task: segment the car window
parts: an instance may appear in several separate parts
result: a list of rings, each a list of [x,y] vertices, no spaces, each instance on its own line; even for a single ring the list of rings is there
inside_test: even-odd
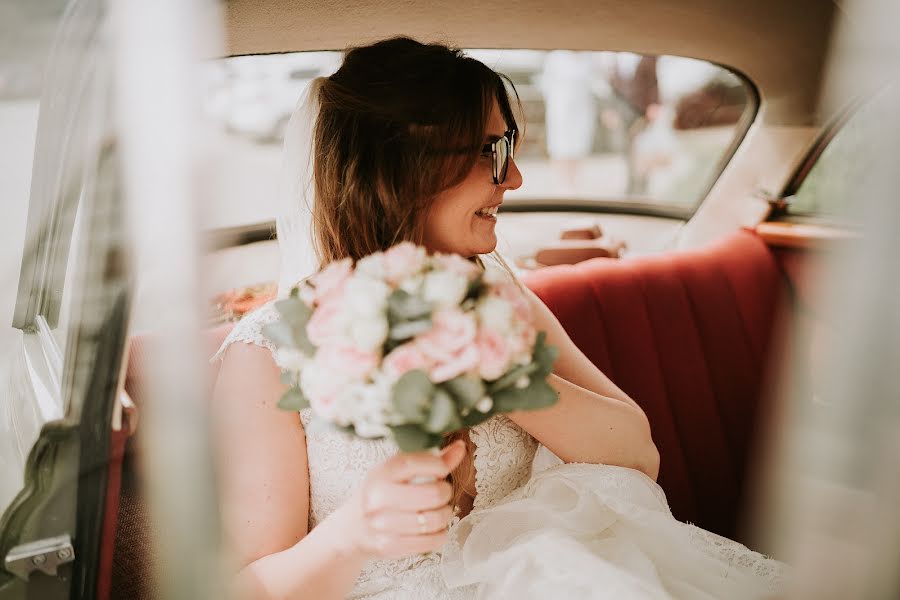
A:
[[[23,5],[11,11],[6,5],[0,7],[0,152],[0,188],[3,194],[4,218],[0,220],[0,243],[5,247],[0,259],[0,319],[0,385],[8,393],[0,407],[0,511],[22,487],[25,457],[47,423],[67,417],[70,424],[78,421],[93,372],[110,369],[107,364],[99,368],[98,341],[92,338],[111,287],[108,281],[119,276],[119,269],[104,277],[103,253],[110,245],[98,232],[110,237],[118,231],[113,220],[97,223],[114,192],[108,192],[115,175],[101,169],[106,156],[114,157],[108,137],[111,124],[110,97],[110,60],[104,44],[106,14],[102,0],[82,0],[78,2],[50,1]]]
[[[17,3],[0,3],[0,188],[4,213],[0,223],[0,241],[3,245],[0,263],[0,332],[0,350],[6,350],[11,341],[13,313],[16,302],[16,290],[20,267],[26,244],[25,235],[41,92],[43,88],[45,69],[56,29],[62,17],[66,4],[65,0],[53,0],[39,2]]]
[[[754,90],[743,78],[718,65],[699,60],[669,56],[647,56],[621,52],[506,50],[474,50],[465,51],[510,78],[516,87],[524,111],[525,134],[516,159],[525,180],[521,188],[507,194],[508,201],[595,201],[625,208],[650,205],[690,215],[710,188],[754,117],[757,104]],[[222,155],[234,164],[228,170],[230,180],[219,196],[222,210],[212,211],[205,225],[210,228],[230,227],[269,220],[275,215],[275,184],[280,163],[280,142],[299,95],[313,77],[330,74],[340,65],[340,52],[306,52],[284,54],[234,57],[211,62],[208,66],[206,109],[220,124],[218,141],[229,150]]]
[[[6,240],[20,259],[18,286],[13,278],[8,288],[14,296],[13,326],[26,331],[46,329],[52,333],[59,353],[65,351],[69,305],[73,291],[72,276],[77,257],[78,213],[86,194],[90,195],[95,183],[94,156],[111,119],[103,111],[106,94],[103,72],[106,66],[102,59],[97,34],[104,13],[96,2],[83,2],[71,5],[63,29],[57,29],[63,20],[63,2],[39,4],[41,8],[26,11],[21,19],[23,30],[47,31],[39,61],[11,59],[3,65],[8,76],[6,92],[15,99],[12,104],[30,106],[35,118],[10,127],[11,137],[3,139],[12,154],[27,146],[30,158],[14,176],[15,201],[20,214],[15,233],[23,232],[25,236]],[[47,9],[57,3],[56,12]]]
[[[895,109],[899,88],[895,85],[881,91],[868,101],[863,103],[845,120],[839,124],[836,132],[832,131],[822,143],[826,144],[796,188],[788,209],[791,215],[822,217],[843,220],[854,220],[854,187],[864,179],[871,168],[873,159],[871,142],[878,130]]]

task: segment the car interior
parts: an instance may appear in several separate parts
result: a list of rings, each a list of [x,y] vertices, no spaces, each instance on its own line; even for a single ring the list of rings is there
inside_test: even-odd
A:
[[[579,348],[645,411],[662,458],[659,480],[676,518],[768,551],[755,528],[760,480],[779,382],[786,365],[814,372],[831,333],[814,290],[823,258],[857,236],[840,181],[827,166],[856,151],[849,129],[872,127],[870,102],[878,89],[860,89],[823,105],[829,45],[840,8],[837,2],[814,0],[740,2],[639,0],[566,0],[551,4],[537,0],[509,3],[487,0],[441,4],[368,1],[341,8],[307,0],[232,0],[220,6],[226,44],[208,64],[207,109],[218,123],[216,138],[230,208],[200,217],[208,250],[201,260],[210,299],[203,346],[211,356],[237,320],[275,295],[278,267],[274,204],[267,200],[280,166],[280,136],[295,101],[272,100],[278,93],[293,99],[309,78],[334,70],[341,49],[396,35],[447,42],[507,71],[519,91],[527,137],[516,158],[527,184],[507,197],[498,217],[499,249],[525,284],[551,309]],[[130,303],[127,337],[123,331],[121,380],[124,402],[109,440],[109,459],[97,548],[97,597],[145,598],[154,592],[152,534],[141,478],[140,415],[148,398],[145,354],[160,307],[144,303],[139,285]],[[603,73],[609,64],[652,65],[657,96],[653,115],[610,76],[595,86],[597,131],[590,157],[581,163],[573,185],[548,151],[549,96],[541,87],[549,57],[562,50],[584,57]],[[640,165],[640,143],[664,157],[650,156],[649,179],[634,185],[627,179]],[[677,84],[696,71],[702,79],[691,89]],[[816,389],[792,401],[815,405]],[[212,363],[207,381],[214,384],[217,364]],[[670,67],[675,93],[664,81]]]
[[[771,220],[777,202],[819,140],[830,115],[819,115],[817,101],[833,7],[819,2],[745,4],[740,15],[718,2],[696,2],[674,6],[664,2],[606,3],[573,2],[551,12],[540,2],[520,3],[513,12],[499,4],[481,3],[470,10],[413,12],[379,3],[367,4],[351,19],[311,3],[269,2],[263,10],[257,3],[238,1],[227,6],[228,55],[238,56],[337,49],[400,33],[421,39],[449,40],[463,48],[551,50],[559,48],[689,57],[728,67],[747,83],[747,107],[736,118],[734,146],[723,150],[716,179],[696,205],[671,208],[628,198],[587,199],[555,195],[518,198],[513,193],[501,210],[500,237],[526,283],[551,308],[578,346],[647,412],[663,460],[659,479],[676,517],[745,542],[754,538],[740,517],[751,499],[755,446],[763,432],[782,338],[780,324],[807,310],[797,292],[819,250],[838,229]],[[219,236],[251,240],[213,252],[206,260],[231,315],[239,315],[273,296],[277,265],[271,222],[261,224],[262,237],[246,226],[241,232],[220,231]],[[121,528],[136,510],[125,486],[114,560],[137,565],[146,560],[125,556],[138,547]],[[133,338],[125,388],[140,408],[141,337]],[[215,348],[231,328],[227,322],[209,330],[210,348]],[[601,251],[590,243],[607,237]]]

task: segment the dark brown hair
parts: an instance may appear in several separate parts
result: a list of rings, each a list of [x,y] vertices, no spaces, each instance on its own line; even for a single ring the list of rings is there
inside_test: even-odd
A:
[[[462,51],[442,44],[424,44],[403,36],[348,50],[338,71],[323,81],[318,90],[320,109],[313,137],[313,167],[316,202],[313,207],[313,235],[320,265],[348,257],[356,260],[405,240],[422,244],[424,218],[436,194],[463,181],[473,167],[484,144],[485,128],[495,100],[509,129],[519,131],[512,109],[510,91],[522,111],[512,83],[479,61],[464,55]],[[451,476],[453,504],[458,506],[466,493],[474,496],[472,463],[465,460]],[[444,444],[463,438],[471,456],[475,448],[465,429],[447,436]]]
[[[313,232],[320,264],[347,257],[358,259],[402,241],[422,242],[423,218],[436,194],[462,181],[473,167],[484,142],[485,127],[495,99],[509,129],[518,130],[508,90],[515,94],[511,82],[479,61],[464,55],[460,50],[439,44],[424,44],[403,36],[348,50],[339,70],[320,85],[319,93],[320,110],[314,133],[313,165],[316,200],[313,210]]]

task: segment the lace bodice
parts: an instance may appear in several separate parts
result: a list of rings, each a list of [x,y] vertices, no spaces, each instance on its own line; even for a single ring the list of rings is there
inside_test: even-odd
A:
[[[338,432],[308,428],[306,437],[310,492],[309,528],[313,528],[347,500],[362,482],[369,471],[400,451],[392,440],[362,440]],[[489,507],[528,480],[537,445],[536,440],[504,415],[497,415],[471,429],[470,436],[475,446],[476,492],[472,512]],[[440,560],[440,553],[423,556],[412,556],[396,560],[372,561],[363,571],[349,598],[360,598],[402,588],[405,580],[413,588],[418,578],[411,571],[430,566],[430,575],[437,576],[436,567]],[[262,335],[262,327],[278,318],[277,312],[270,302],[246,316],[238,323],[225,340],[213,360],[219,359],[229,345],[236,342],[249,343],[275,350],[274,346]],[[311,409],[300,410],[301,421],[306,428],[312,416]]]

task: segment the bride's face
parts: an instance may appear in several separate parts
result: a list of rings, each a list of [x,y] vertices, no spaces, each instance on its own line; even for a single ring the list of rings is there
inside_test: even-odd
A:
[[[482,214],[485,209],[497,208],[502,204],[505,191],[518,188],[522,183],[522,176],[514,161],[510,158],[507,176],[503,183],[495,184],[493,180],[493,163],[490,153],[480,154],[475,165],[462,182],[441,192],[430,207],[424,226],[424,244],[431,252],[455,253],[468,257],[493,252],[497,243],[495,231],[497,216]],[[501,138],[508,127],[495,100],[487,125],[484,137],[484,145]]]

